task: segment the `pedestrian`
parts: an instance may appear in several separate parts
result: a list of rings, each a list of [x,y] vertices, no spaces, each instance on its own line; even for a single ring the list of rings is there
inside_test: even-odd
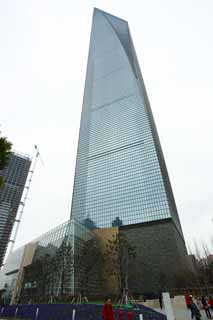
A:
[[[201,314],[199,309],[197,305],[192,296],[190,296],[190,302],[191,316],[192,320],[195,316],[196,320],[200,320],[201,318]]]
[[[203,295],[201,301],[204,311],[205,309],[206,314],[208,319],[211,319],[211,314],[210,309],[208,303]]]
[[[210,308],[211,310],[213,306],[213,301],[211,296],[209,296],[208,303],[208,304]]]
[[[110,298],[107,298],[105,303],[103,307],[103,313],[102,311],[103,316],[103,320],[114,320],[114,313],[112,305],[111,300]]]
[[[124,314],[123,310],[120,309],[118,312],[118,320],[123,320],[124,318]]]
[[[162,293],[160,292],[159,297],[159,301],[160,307],[162,310],[163,305],[162,304]]]
[[[128,320],[133,320],[133,310],[128,310],[127,317]]]
[[[187,308],[190,309],[190,297],[188,293],[186,293],[185,296],[185,300]]]

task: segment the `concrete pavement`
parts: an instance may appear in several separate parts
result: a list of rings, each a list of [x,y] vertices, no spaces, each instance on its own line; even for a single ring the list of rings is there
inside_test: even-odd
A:
[[[176,320],[192,320],[191,317],[191,311],[189,309],[185,308],[177,308],[173,307]],[[202,315],[201,320],[206,320],[208,319],[204,310],[200,310],[201,314]],[[155,308],[155,310],[161,313],[165,314],[165,313],[164,309]],[[212,316],[213,318],[213,311],[211,311]],[[192,319],[195,320],[195,319],[196,318]]]

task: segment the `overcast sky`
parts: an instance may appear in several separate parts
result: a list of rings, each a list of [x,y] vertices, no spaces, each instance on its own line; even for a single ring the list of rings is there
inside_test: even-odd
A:
[[[13,143],[14,149],[33,156],[34,152],[33,146],[37,143],[45,165],[38,163],[34,176],[17,240],[16,247],[38,236],[68,219],[70,212],[79,128],[93,7],[97,7],[122,18],[128,21],[158,130],[177,205],[185,237],[187,244],[195,240],[208,242],[213,233],[213,146],[213,131],[212,127],[213,109],[213,0],[133,0],[129,1],[119,0],[0,0],[0,120],[2,133]]]

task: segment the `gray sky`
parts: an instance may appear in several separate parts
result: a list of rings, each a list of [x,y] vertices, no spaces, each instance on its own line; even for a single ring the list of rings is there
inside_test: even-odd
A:
[[[112,0],[0,0],[0,120],[2,132],[13,142],[14,149],[32,155],[34,154],[33,145],[38,145],[45,164],[44,168],[39,162],[35,173],[16,244],[18,246],[40,235],[69,218],[82,102],[92,16],[94,6],[118,16],[128,21],[158,130],[174,193],[187,244],[194,239],[208,241],[213,233],[213,189],[212,185],[213,177],[212,121],[213,113],[213,36],[213,0],[140,0],[136,1]]]

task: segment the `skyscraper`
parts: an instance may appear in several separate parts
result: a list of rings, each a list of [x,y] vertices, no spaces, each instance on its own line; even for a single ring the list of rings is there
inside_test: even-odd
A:
[[[181,233],[181,227],[163,155],[144,84],[140,71],[127,22],[95,8],[93,21],[90,45],[84,98],[80,132],[72,210],[72,216],[81,222],[88,217],[99,227],[109,227],[117,217],[121,220],[123,225],[159,220],[167,218],[171,218]]]
[[[16,153],[12,153],[8,166],[4,169],[1,173],[4,179],[4,186],[0,190],[0,266],[1,268],[11,234],[18,210],[22,195],[25,185],[31,163],[30,158]]]
[[[156,127],[152,113],[127,22],[95,8],[93,18],[83,104],[74,185],[71,213],[71,217],[82,223],[90,221],[90,225],[99,228],[105,228],[116,225],[137,244],[144,246],[144,241],[148,247],[143,250],[153,256],[153,265],[157,263],[160,271],[156,275],[155,283],[161,278],[160,274],[168,267],[173,278],[175,273],[174,266],[178,257],[186,254],[184,239],[174,198]],[[163,263],[158,260],[162,255],[166,259]],[[158,250],[159,241],[162,245],[162,251]],[[143,274],[152,269],[149,265]],[[151,289],[156,288],[154,281]],[[143,239],[138,239],[139,235],[143,235]],[[154,275],[157,270],[152,270]],[[148,249],[150,244],[152,250]],[[156,255],[159,257],[156,261]]]

